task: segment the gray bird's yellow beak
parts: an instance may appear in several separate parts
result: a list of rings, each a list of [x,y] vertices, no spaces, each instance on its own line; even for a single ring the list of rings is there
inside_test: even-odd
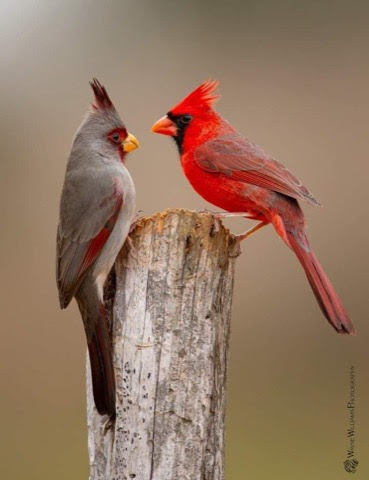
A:
[[[129,132],[126,138],[122,143],[123,151],[127,153],[139,148],[139,142],[135,136],[130,133]]]

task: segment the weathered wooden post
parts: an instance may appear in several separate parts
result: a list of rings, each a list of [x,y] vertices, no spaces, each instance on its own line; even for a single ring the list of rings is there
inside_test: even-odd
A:
[[[106,418],[101,418],[95,409],[88,374],[88,427],[91,480],[220,480],[224,478],[224,428],[227,366],[235,259],[238,247],[235,239],[212,214],[172,209],[141,219],[136,225],[128,241],[117,259],[115,285],[110,285],[109,297],[113,298],[113,337],[117,393],[117,418],[111,429],[106,429]]]

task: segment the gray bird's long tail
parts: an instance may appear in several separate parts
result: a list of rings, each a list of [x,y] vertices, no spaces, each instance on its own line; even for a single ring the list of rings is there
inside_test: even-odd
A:
[[[94,286],[88,283],[83,282],[75,295],[83,321],[87,339],[91,370],[94,399],[96,407],[100,415],[108,414],[111,417],[115,415],[115,378],[112,357],[112,347],[105,308],[98,298]]]

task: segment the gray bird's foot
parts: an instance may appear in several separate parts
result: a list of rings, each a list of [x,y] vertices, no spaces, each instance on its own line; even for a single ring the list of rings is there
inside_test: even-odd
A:
[[[110,430],[114,427],[115,421],[115,413],[114,416],[108,418],[104,425],[103,426],[103,435],[105,436],[108,432]]]
[[[140,211],[137,211],[133,219],[130,227],[129,234],[131,234],[136,226],[136,225],[140,220],[143,216],[144,211],[142,210],[138,210]]]
[[[136,223],[136,222],[142,218],[144,213],[145,213],[144,210],[138,210],[135,214],[135,216],[134,216],[132,224]]]

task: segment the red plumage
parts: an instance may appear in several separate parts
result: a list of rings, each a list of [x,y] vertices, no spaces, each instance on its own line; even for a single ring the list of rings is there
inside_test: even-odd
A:
[[[90,241],[79,270],[79,276],[82,275],[95,260],[100,253],[102,249],[109,237],[113,229],[118,217],[120,210],[123,205],[123,201],[122,194],[115,191],[114,195],[114,199],[116,203],[115,213],[110,217],[104,226],[98,234]]]
[[[339,333],[354,334],[354,328],[338,296],[311,249],[305,234],[305,218],[297,200],[314,205],[319,205],[309,190],[286,168],[256,145],[241,135],[211,107],[218,96],[215,91],[218,83],[214,81],[202,84],[182,101],[170,110],[168,114],[157,122],[151,129],[155,132],[173,136],[178,146],[183,170],[187,178],[195,190],[207,201],[230,212],[245,212],[245,217],[261,221],[265,224],[272,223],[278,233],[284,241],[295,253],[303,267],[313,291],[326,318]]]
[[[182,100],[180,104],[171,109],[171,112],[175,113],[177,108],[184,112],[189,109],[192,111],[203,109],[201,110],[211,109],[216,100],[217,100],[221,97],[215,92],[219,84],[218,80],[208,80],[199,86],[184,99]]]

